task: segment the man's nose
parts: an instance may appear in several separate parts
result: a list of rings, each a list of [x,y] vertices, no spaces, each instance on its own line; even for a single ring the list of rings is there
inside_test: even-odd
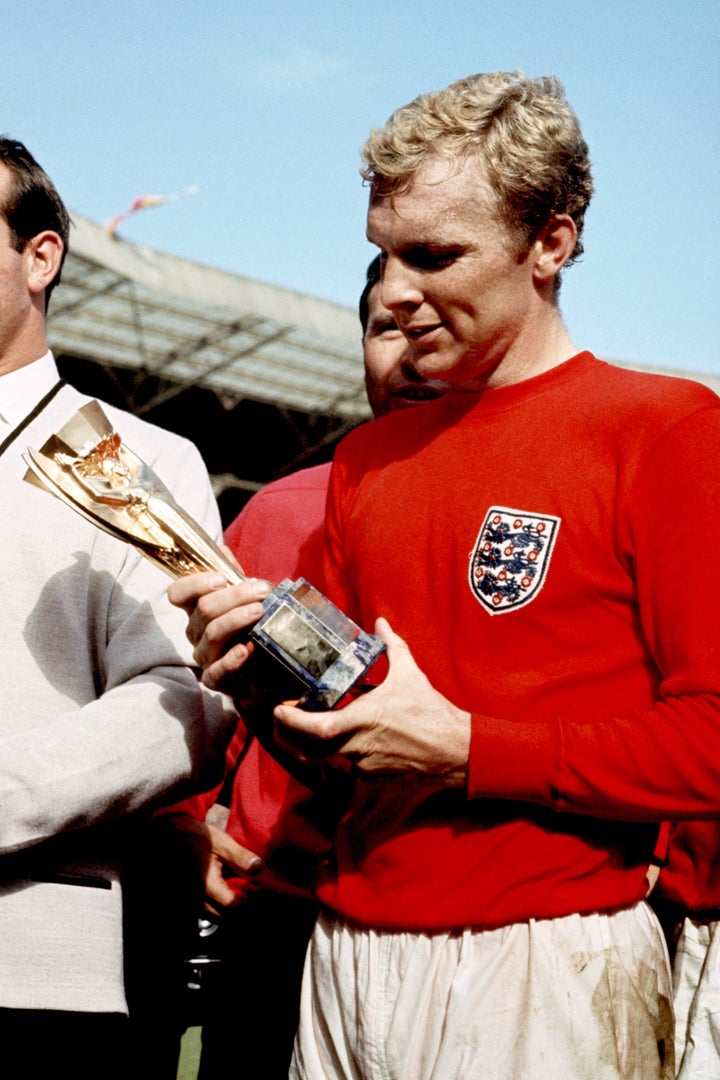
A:
[[[422,303],[423,295],[417,272],[397,258],[392,256],[387,256],[383,264],[381,280],[381,298],[383,305],[392,311],[403,308],[416,307]]]

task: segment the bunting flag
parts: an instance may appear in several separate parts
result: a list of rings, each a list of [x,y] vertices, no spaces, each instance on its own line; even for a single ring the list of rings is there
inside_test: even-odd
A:
[[[192,186],[175,193],[167,195],[145,195],[135,198],[131,205],[127,210],[106,223],[105,228],[110,235],[115,235],[118,226],[126,219],[140,210],[176,201],[187,196],[197,194],[199,188]]]

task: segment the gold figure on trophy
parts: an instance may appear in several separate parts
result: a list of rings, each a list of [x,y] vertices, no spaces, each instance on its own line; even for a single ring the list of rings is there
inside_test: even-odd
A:
[[[156,474],[124,445],[97,402],[93,401],[78,411],[38,452],[29,448],[24,458],[29,467],[25,479],[50,491],[99,527],[139,548],[146,556],[174,578],[200,570],[217,570],[233,585],[246,577],[229,557],[176,502],[171,493]]]

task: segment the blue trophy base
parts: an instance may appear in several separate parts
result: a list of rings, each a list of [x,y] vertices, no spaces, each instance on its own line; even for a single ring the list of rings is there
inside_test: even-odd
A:
[[[278,700],[292,696],[300,698],[299,706],[311,711],[329,710],[358,683],[375,661],[385,650],[385,645],[378,637],[363,631],[302,577],[293,582],[289,578],[280,583],[264,601],[264,614],[250,632],[249,639],[285,669],[277,672]],[[272,692],[275,688],[266,668],[263,681],[266,690]]]

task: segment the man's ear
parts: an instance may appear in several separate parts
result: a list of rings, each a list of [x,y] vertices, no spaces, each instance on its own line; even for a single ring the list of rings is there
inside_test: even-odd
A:
[[[541,231],[535,242],[535,265],[534,272],[535,280],[539,283],[550,281],[563,267],[574,251],[577,239],[577,228],[572,218],[566,214],[559,214],[554,216]]]
[[[48,229],[32,237],[28,242],[23,252],[28,264],[27,277],[29,291],[36,295],[43,293],[47,287],[55,278],[61,267],[64,248],[62,238],[55,232]]]

